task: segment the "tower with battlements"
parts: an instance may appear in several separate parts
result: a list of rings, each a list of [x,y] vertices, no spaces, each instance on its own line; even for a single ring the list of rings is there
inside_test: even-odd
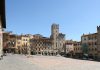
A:
[[[59,30],[59,25],[54,23],[53,25],[52,23],[51,30],[51,36],[52,34],[53,43],[52,48],[55,50],[57,50],[58,46],[58,42]]]
[[[64,50],[63,49],[65,38],[65,34],[59,33],[59,24],[54,24],[56,23],[52,24],[51,29],[51,35],[53,44],[52,45],[52,49],[55,51],[53,52],[60,53]]]
[[[98,56],[99,61],[100,59],[100,26],[97,26],[97,46]]]

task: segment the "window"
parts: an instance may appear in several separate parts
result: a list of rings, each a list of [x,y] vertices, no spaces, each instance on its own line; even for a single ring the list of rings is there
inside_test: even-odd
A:
[[[93,51],[94,51],[93,47],[92,50]]]
[[[90,51],[90,48],[87,50]]]
[[[97,36],[95,36],[95,41],[97,38]]]
[[[87,44],[90,46],[93,44],[89,43]]]
[[[97,48],[95,48],[95,51],[97,51]]]
[[[96,41],[95,44],[96,45],[97,45]]]
[[[74,49],[75,51],[75,48]]]
[[[56,46],[57,48],[57,44],[56,42]]]
[[[25,39],[22,40],[25,41]]]
[[[60,42],[60,47],[62,45]]]
[[[20,44],[20,42],[17,43]]]
[[[27,39],[26,40],[27,42]]]
[[[83,39],[86,40],[86,38]]]

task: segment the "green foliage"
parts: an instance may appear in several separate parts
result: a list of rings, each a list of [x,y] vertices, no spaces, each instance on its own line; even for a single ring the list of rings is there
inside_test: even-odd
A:
[[[82,43],[82,49],[83,53],[87,54],[88,52],[88,44],[84,43],[83,45]]]

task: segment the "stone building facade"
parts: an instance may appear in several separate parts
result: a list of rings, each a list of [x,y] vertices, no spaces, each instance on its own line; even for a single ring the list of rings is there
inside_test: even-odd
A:
[[[49,55],[56,55],[61,53],[64,52],[65,37],[65,34],[59,33],[59,25],[57,24],[52,24],[51,29],[51,36],[49,37],[43,37],[42,35],[38,34],[32,35],[28,34],[22,35],[18,35],[7,32],[4,33],[4,37],[3,42],[4,40],[3,46],[4,44],[4,50],[8,50],[6,51],[16,53],[22,54],[26,54],[30,53],[34,54]]]
[[[35,38],[31,39],[31,50],[33,54],[37,54],[46,55],[53,55],[52,46],[52,42],[50,38],[42,37],[43,38],[33,39]]]
[[[82,55],[82,51],[81,42],[79,42],[71,40],[66,40],[65,45],[65,51],[66,53],[65,54],[70,57],[75,57],[80,58]]]
[[[74,44],[72,40],[66,40],[65,45],[65,54],[69,55],[67,56],[72,56],[74,49]]]
[[[3,51],[6,52],[8,51],[8,45],[10,38],[10,32],[3,32]]]
[[[3,53],[2,51],[3,49],[3,39],[2,28],[1,16],[0,14],[0,58]]]
[[[15,53],[16,51],[16,35],[11,33],[12,32],[3,32],[3,48],[4,54],[6,52],[10,53],[11,52]]]
[[[76,58],[81,58],[83,54],[82,49],[82,47],[81,42],[79,42],[75,41],[74,44],[74,54]]]
[[[16,40],[16,48],[17,46],[16,52],[20,54],[28,54],[28,53],[30,46],[30,40],[31,36],[27,34],[25,35],[17,35]]]
[[[97,51],[98,47],[97,49],[98,45],[97,43],[98,41],[98,36],[97,38],[98,34],[99,33],[92,33],[94,34],[89,34],[85,35],[83,34],[81,38],[82,45],[83,49],[83,53],[86,54],[88,54],[89,58],[93,58],[97,59],[98,55],[98,49]]]
[[[65,34],[59,33],[59,24],[54,24],[56,23],[52,24],[51,29],[51,37],[49,38],[51,38],[53,42],[52,47],[54,51],[60,54],[60,53],[64,52],[64,48],[65,40]]]
[[[64,47],[65,39],[65,34],[59,33],[59,25],[57,24],[52,24],[51,29],[51,36],[49,38],[41,36],[42,35],[36,35],[32,38],[34,39],[31,39],[31,47],[35,49],[33,49],[35,52],[35,54],[40,54],[45,55],[43,54],[48,55],[56,55],[62,53],[60,52],[64,52],[63,45]]]
[[[3,29],[6,28],[6,22],[5,9],[5,0],[0,0],[0,56],[3,55],[3,51],[2,53],[3,49],[3,35],[2,32],[3,34]]]
[[[83,50],[85,48],[86,51],[85,53],[87,53],[91,57],[98,60],[100,60],[100,26],[97,26],[97,32],[92,34],[87,34],[87,35],[85,35],[84,34],[81,36],[81,42],[82,42]],[[83,53],[84,53],[84,52]]]

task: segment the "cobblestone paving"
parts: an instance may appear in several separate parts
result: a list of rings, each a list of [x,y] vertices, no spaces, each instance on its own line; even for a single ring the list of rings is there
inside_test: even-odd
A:
[[[21,55],[14,55],[16,54],[12,55],[11,54],[6,56],[5,56],[3,60],[0,60],[0,70],[100,70],[100,62],[89,61],[83,60],[79,60],[67,58],[62,57],[58,56],[60,57],[54,56],[33,56],[28,58],[27,56]]]

